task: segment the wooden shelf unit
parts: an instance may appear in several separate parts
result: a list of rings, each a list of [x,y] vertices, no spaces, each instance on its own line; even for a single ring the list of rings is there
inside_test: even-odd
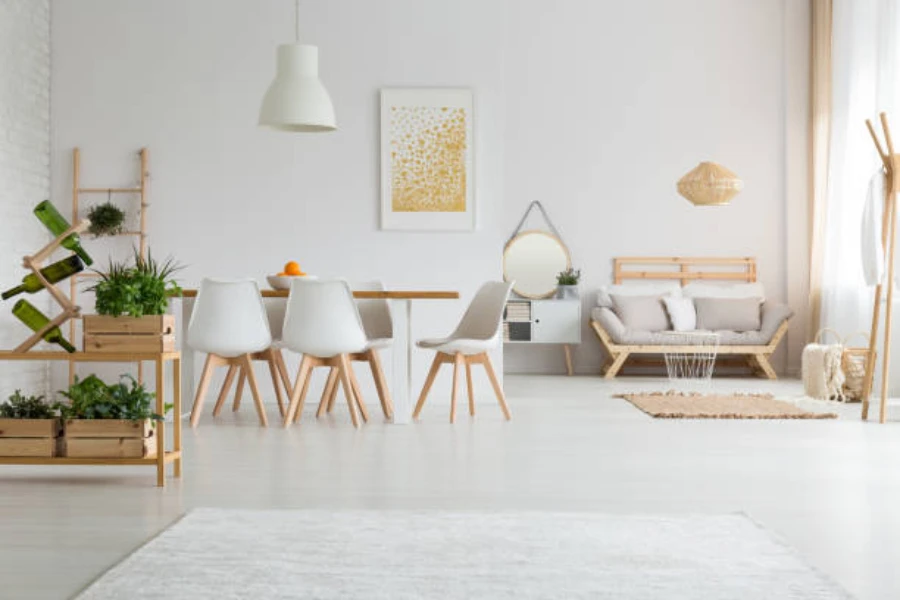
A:
[[[32,351],[28,352],[0,351],[0,360],[10,360],[14,361],[35,360],[44,361],[65,360],[71,363],[86,362],[154,362],[156,367],[156,413],[165,415],[165,364],[172,361],[173,407],[173,423],[172,450],[166,451],[166,432],[168,424],[164,420],[156,422],[157,456],[145,458],[79,458],[57,457],[0,457],[0,465],[65,465],[82,466],[89,465],[132,466],[157,466],[157,487],[165,487],[165,470],[167,464],[173,464],[174,477],[182,478],[182,436],[181,357],[180,352],[147,353],[77,352],[73,354],[62,351]]]
[[[84,194],[106,194],[111,199],[113,195],[132,195],[136,194],[140,196],[139,213],[139,229],[120,232],[110,237],[125,237],[130,236],[138,238],[139,253],[142,259],[147,257],[147,247],[146,212],[149,205],[147,201],[147,181],[149,177],[148,166],[148,152],[147,148],[141,148],[138,153],[140,163],[139,186],[135,187],[102,188],[94,187],[80,187],[81,181],[81,158],[80,149],[76,147],[73,152],[72,223],[79,221],[80,203],[80,196]],[[88,278],[95,278],[99,276],[95,273],[83,272],[70,277],[70,298],[73,304],[77,304],[78,290],[79,281]],[[72,320],[69,327],[69,333],[70,343],[76,344],[76,323]],[[69,361],[69,382],[73,384],[75,373],[75,361]],[[143,382],[143,371],[142,364],[138,362],[138,380]]]

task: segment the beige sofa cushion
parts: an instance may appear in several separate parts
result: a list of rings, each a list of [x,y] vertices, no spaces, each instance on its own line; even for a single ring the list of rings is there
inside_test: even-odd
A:
[[[697,328],[702,330],[719,331],[733,331],[738,332],[759,331],[761,327],[761,298],[694,298],[694,303],[697,315]]]
[[[682,294],[685,297],[696,298],[759,298],[761,302],[765,301],[765,292],[764,287],[760,282],[748,283],[729,283],[725,284],[719,283],[697,282],[692,282],[683,287]]]
[[[613,294],[611,296],[614,311],[625,326],[632,330],[639,330],[653,332],[669,330],[669,321],[661,297],[657,296],[625,296]]]
[[[658,296],[671,295],[681,297],[681,284],[677,281],[630,281],[628,283],[604,286],[599,289],[596,302],[597,306],[611,308],[613,307],[611,295],[628,296]]]

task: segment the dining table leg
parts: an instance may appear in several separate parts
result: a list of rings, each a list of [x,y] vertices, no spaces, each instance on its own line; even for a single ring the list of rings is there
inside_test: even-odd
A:
[[[394,346],[392,350],[394,413],[392,421],[395,424],[409,424],[412,419],[412,404],[411,400],[412,386],[411,378],[412,372],[412,355],[413,349],[411,319],[412,315],[412,301],[408,299],[396,299],[394,303]]]

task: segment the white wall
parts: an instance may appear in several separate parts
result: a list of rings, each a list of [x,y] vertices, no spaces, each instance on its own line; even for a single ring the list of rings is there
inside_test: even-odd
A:
[[[259,100],[273,73],[275,45],[292,37],[292,3],[285,0],[214,2],[210,0],[80,0],[53,3],[53,167],[55,199],[67,203],[72,146],[83,147],[85,184],[108,185],[130,182],[132,151],[145,144],[151,151],[151,245],[160,253],[173,253],[190,266],[183,275],[192,284],[204,275],[261,276],[293,257],[314,274],[383,279],[393,285],[459,288],[467,300],[481,280],[498,277],[502,245],[531,199],[542,199],[569,244],[588,291],[608,282],[613,255],[755,255],[771,298],[786,300],[786,99],[793,83],[786,82],[786,5],[803,0],[634,0],[630,2],[586,0],[303,0],[301,35],[320,47],[322,77],[334,99],[341,131],[323,136],[286,135],[255,128]],[[467,86],[476,96],[476,172],[479,230],[471,234],[399,233],[378,231],[378,89],[387,86]],[[746,189],[729,208],[696,209],[675,194],[675,181],[704,158],[719,161],[743,176]],[[560,349],[517,348],[506,350],[506,371],[562,371]],[[415,317],[417,335],[441,334],[462,311],[463,302],[421,305]],[[575,359],[580,372],[596,372],[601,349],[586,328]],[[413,385],[423,380],[428,358],[420,354]]]
[[[53,4],[53,148],[54,198],[68,203],[71,180],[71,147],[81,146],[84,185],[127,185],[134,177],[133,150],[149,147],[151,179],[149,221],[152,248],[159,254],[172,253],[188,266],[182,277],[191,286],[203,276],[256,277],[279,271],[286,260],[296,258],[309,273],[366,280],[380,277],[390,286],[459,289],[465,300],[422,302],[413,307],[416,336],[447,334],[480,282],[501,276],[499,249],[506,224],[504,210],[504,43],[505,3],[393,1],[380,2],[301,2],[304,39],[319,45],[321,75],[334,100],[340,131],[325,135],[297,135],[264,130],[255,126],[261,98],[274,73],[276,44],[293,39],[293,3],[282,0],[223,2],[208,0],[83,0]],[[378,90],[384,86],[466,86],[476,90],[476,190],[479,228],[475,233],[407,233],[379,231]],[[418,352],[413,386],[418,389],[427,371],[429,355]],[[484,399],[491,398],[487,379],[479,374],[478,385]],[[449,396],[449,379],[437,384],[436,398]]]
[[[50,15],[49,0],[3,0],[0,4],[0,208],[2,232],[0,236],[0,287],[5,289],[16,284],[26,273],[21,266],[21,257],[34,252],[49,240],[49,236],[31,212],[35,205],[48,197],[50,185],[49,151],[50,147]],[[40,363],[18,363],[0,362],[0,403],[15,389],[20,388],[26,393],[47,393],[47,365]],[[10,314],[14,299],[0,304],[0,348],[11,349],[28,337],[30,331]],[[45,312],[50,306],[46,294],[26,298]]]
[[[613,256],[756,256],[760,278],[772,300],[788,301],[787,238],[805,230],[805,223],[793,222],[791,236],[787,232],[788,181],[805,183],[805,171],[786,173],[788,124],[805,126],[803,114],[785,112],[789,101],[805,102],[805,62],[796,70],[797,44],[809,44],[805,23],[792,15],[803,0],[641,0],[626,2],[525,2],[512,16],[507,77],[506,152],[506,214],[511,221],[534,199],[541,199],[571,250],[575,265],[583,270],[584,314],[589,314],[596,288],[610,282]],[[675,182],[702,160],[715,160],[736,172],[744,181],[745,189],[728,207],[694,207],[676,193]],[[564,372],[563,352],[557,347],[532,348],[519,345],[506,349],[506,372],[533,371]],[[585,320],[575,361],[578,372],[597,373],[602,352]],[[792,158],[805,169],[805,147],[791,147]],[[786,12],[791,11],[790,30],[786,31]],[[783,353],[778,353],[775,364],[783,367]],[[795,272],[791,285],[806,276]],[[790,80],[785,75],[787,61],[792,67]],[[789,196],[805,205],[805,196]]]

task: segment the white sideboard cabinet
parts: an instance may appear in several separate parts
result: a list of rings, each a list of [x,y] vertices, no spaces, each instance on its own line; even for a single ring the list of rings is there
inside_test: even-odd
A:
[[[573,375],[573,369],[570,345],[581,343],[581,298],[561,299],[547,299],[533,300],[514,297],[508,301],[504,312],[503,331],[504,344],[559,344],[563,346],[568,374]]]

